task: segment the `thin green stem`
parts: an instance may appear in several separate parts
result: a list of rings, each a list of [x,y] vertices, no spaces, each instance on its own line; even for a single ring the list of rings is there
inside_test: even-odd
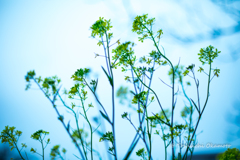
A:
[[[18,152],[21,158],[21,159],[25,160],[22,155],[17,145],[17,144],[13,138],[9,135],[11,137],[16,149],[17,149]]]
[[[93,94],[96,100],[103,110],[105,114],[108,118],[109,119],[110,119],[104,107],[98,98],[96,94],[89,85],[85,79],[83,79],[85,83],[90,90]],[[108,150],[108,144],[105,140],[105,145]],[[110,160],[111,158],[112,157],[108,155],[108,159]],[[103,127],[103,130],[105,130],[105,127]],[[102,125],[104,125],[103,123]]]
[[[25,154],[27,158],[27,160],[29,160],[27,154],[25,150]]]
[[[154,43],[154,45],[157,49],[158,53],[165,59],[168,61],[171,67],[173,72],[172,77],[172,84],[173,82],[172,91],[172,108],[171,123],[171,128],[173,128],[173,120],[175,104],[174,101],[174,90],[175,86],[174,88],[175,76],[175,70],[170,60],[164,55],[163,55],[159,49],[154,37],[153,38],[152,31],[150,31],[144,24],[144,26],[148,31],[148,32],[150,35]],[[172,148],[172,160],[174,160],[174,155],[175,157],[174,150],[174,141],[173,130],[171,130],[171,134]]]
[[[200,104],[199,90],[199,82],[197,82],[194,72],[195,71],[192,71],[194,80],[196,85],[197,91],[198,105],[199,111],[201,111]]]
[[[58,88],[56,95],[55,94],[54,98],[52,101],[50,98],[45,92],[36,80],[35,78],[33,79],[36,84],[37,84],[40,89],[51,103],[56,112],[59,118],[61,116],[59,112],[56,107],[55,102],[55,98],[56,98],[55,96],[58,94],[59,90]],[[69,130],[68,130],[66,125],[62,120],[61,122],[62,124],[70,137],[73,141],[77,148],[83,160],[85,160],[85,159],[81,150],[77,142],[71,134]]]
[[[92,141],[93,137],[93,133],[91,123],[90,123],[88,118],[86,112],[83,101],[83,99],[80,93],[78,91],[78,93],[80,97],[83,109],[85,117],[86,120],[89,125],[90,130],[91,134],[91,138],[90,142],[91,144],[89,145],[91,145],[90,149],[91,155],[91,160],[93,160],[93,152],[92,147],[93,149],[92,144],[93,139]]]
[[[33,152],[39,155],[39,156],[43,156],[39,153],[37,152]]]
[[[152,80],[153,74],[153,72],[150,77],[149,86],[148,86],[143,82],[144,81],[140,79],[136,73],[136,71],[135,71],[133,66],[131,64],[131,71],[133,71],[137,77],[144,86],[147,86],[148,90],[148,91],[145,104],[141,104],[144,106],[144,112],[141,120],[139,117],[140,125],[139,129],[140,128],[141,129],[143,137],[142,139],[145,145],[149,155],[152,155],[151,154],[151,153],[149,149],[148,145],[145,138],[145,134],[142,128],[142,124],[144,121],[146,113],[147,107],[146,108],[149,94],[149,90],[152,88],[150,88]],[[134,85],[136,93],[137,95],[137,91],[136,89],[135,82]],[[138,103],[138,109],[140,110],[139,100]],[[131,63],[132,64],[133,64],[130,57],[129,58],[129,59]],[[140,113],[138,113],[139,115],[140,118]],[[149,157],[152,159],[152,157],[150,156]],[[132,75],[133,77],[133,72]],[[134,80],[132,81],[134,82]],[[153,67],[154,69],[154,66]],[[141,90],[140,91],[141,93]]]
[[[149,154],[150,152],[149,156],[149,160],[152,159],[152,154],[151,156],[152,150],[152,142],[151,140],[152,128],[151,124],[152,126],[152,120],[150,123],[150,130],[149,127],[149,123],[147,119],[147,124],[148,128],[147,126],[148,130],[147,128],[148,132],[149,144]],[[146,112],[147,112],[147,111],[146,110]],[[146,114],[147,116],[147,113]]]
[[[190,113],[189,120],[190,122],[189,123],[188,132],[188,136],[189,138],[191,133],[190,132],[192,125],[192,119],[193,111],[193,107],[192,103],[190,99],[187,95],[184,88],[182,81],[179,83],[181,84],[184,95],[186,97],[190,104]],[[190,140],[188,140],[187,142],[188,144]],[[197,110],[199,109],[197,108],[196,108]],[[197,112],[200,113],[200,111]]]
[[[40,135],[40,140],[42,147],[42,154],[43,160],[44,160],[44,149],[43,140],[41,136]]]
[[[202,114],[205,109],[206,106],[208,101],[209,95],[210,84],[211,70],[211,61],[210,63],[210,67],[209,72],[208,81],[207,94],[206,100],[201,113]]]
[[[104,107],[98,98],[96,94],[91,88],[85,79],[83,79],[85,83],[90,90],[93,94],[95,98],[103,110],[106,116],[109,118],[109,117]]]
[[[128,150],[128,152],[124,159],[125,160],[128,158],[135,147],[139,139],[139,136],[144,142],[144,139],[139,132],[140,132],[140,129],[142,132],[142,124],[143,120],[142,122],[140,115],[140,112],[138,112],[139,124],[139,128],[137,129],[131,121],[131,120],[127,118],[132,125],[135,129],[136,130],[136,134]],[[135,93],[138,94],[137,88],[135,83],[134,83],[133,84],[135,91]],[[131,71],[133,82],[134,82],[134,78],[133,70],[131,67]],[[138,110],[140,110],[140,104],[138,101]],[[147,149],[148,151],[148,148]]]
[[[58,94],[58,96],[65,107],[72,111],[74,115],[75,119],[75,122],[77,126],[77,130],[80,140],[83,150],[84,154],[87,160],[87,156],[86,149],[84,147],[84,141],[81,134],[78,122],[78,120],[76,112],[68,106],[66,104],[63,100],[61,96]]]
[[[210,70],[209,68],[208,82],[207,91],[207,95],[205,103],[203,107],[202,111],[200,111],[199,117],[196,124],[195,128],[190,140],[188,146],[187,144],[187,148],[183,158],[185,158],[187,155],[187,153],[191,144],[192,140],[195,135],[198,125],[202,116],[203,112],[204,111],[208,101],[209,95],[210,84],[211,72],[211,60],[209,56],[210,62],[209,60],[210,64],[209,62],[210,67],[209,65]]]
[[[60,153],[59,155],[61,159],[61,160],[65,160],[64,159]]]
[[[164,148],[165,152],[165,160],[167,160],[167,150],[166,139],[164,138],[162,138],[164,143],[164,146],[165,150]],[[165,133],[164,135],[164,129],[161,123],[160,124],[161,129],[164,137]]]
[[[79,135],[80,140],[84,153],[86,159],[89,159],[87,157],[87,153],[85,148],[84,147],[84,141],[81,134],[78,122],[77,116],[75,112],[73,111],[76,123],[77,127],[77,131]]]
[[[168,122],[168,119],[163,109],[159,99],[156,93],[149,87],[137,76],[138,80],[147,88],[154,94],[157,99],[157,101],[160,107],[163,112],[165,118]],[[136,71],[135,71],[133,66],[131,66],[135,74],[136,75],[137,75]]]
[[[111,64],[110,59],[109,44],[109,42],[107,32],[105,32],[107,45],[107,49],[108,59],[109,67],[111,75],[110,74],[112,81],[112,126],[113,138],[113,142],[114,152],[115,160],[117,160],[117,154],[116,141],[115,126],[115,104],[114,99],[115,101],[114,92],[114,78]]]
[[[151,136],[149,126],[149,120],[146,120],[147,124],[147,132],[149,144],[149,153],[148,151],[149,157],[148,155],[149,159],[150,160],[151,158]],[[146,117],[148,117],[147,111],[147,107],[145,110],[146,110]]]
[[[104,50],[106,62],[108,73],[110,76],[110,71],[109,67],[110,69],[109,64],[111,67],[111,65],[108,60],[109,58],[109,54],[107,57],[106,49],[103,39],[102,35],[101,37],[102,43]],[[108,44],[108,43],[107,42],[107,44]]]

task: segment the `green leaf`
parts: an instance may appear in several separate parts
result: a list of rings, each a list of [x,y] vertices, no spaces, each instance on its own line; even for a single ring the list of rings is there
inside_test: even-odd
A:
[[[193,64],[191,65],[190,65],[185,69],[190,70],[194,70],[192,69],[196,66]]]
[[[95,82],[94,88],[94,92],[95,92],[98,84],[98,78]]]
[[[67,127],[66,128],[69,133],[70,124],[70,121],[69,120]]]
[[[30,151],[31,152],[35,153],[37,151],[35,149],[31,148]]]
[[[110,124],[112,124],[110,120],[107,115],[105,115],[100,109],[100,112],[103,118],[107,120]]]
[[[185,70],[183,73],[184,77],[185,76],[190,72],[187,70]]]
[[[121,116],[123,117],[121,118],[126,118],[128,115],[127,111],[126,113],[125,111]]]
[[[219,77],[220,69],[216,69],[218,68],[214,69],[214,71],[213,71],[215,76]]]
[[[142,156],[144,152],[144,148],[140,148],[142,149],[139,149],[136,153],[137,156]]]
[[[88,103],[88,107],[94,107],[91,102],[89,105]]]
[[[113,86],[113,82],[112,77],[111,78],[103,67],[102,68],[104,72],[108,78],[109,82],[110,82],[111,86]]]
[[[61,115],[57,118],[62,122],[63,122],[64,117]]]
[[[65,154],[67,150],[64,148],[63,147],[62,152]]]
[[[200,112],[197,106],[194,101],[190,98],[198,112],[199,114]]]
[[[201,72],[205,70],[201,67],[200,66],[198,72],[202,73]]]

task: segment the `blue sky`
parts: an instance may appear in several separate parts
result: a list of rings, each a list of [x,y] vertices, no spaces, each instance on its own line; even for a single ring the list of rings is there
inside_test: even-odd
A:
[[[30,135],[38,129],[42,129],[50,132],[51,143],[47,149],[47,155],[52,145],[59,144],[68,150],[67,159],[72,159],[74,147],[62,126],[57,119],[57,116],[50,103],[39,90],[34,89],[25,92],[25,82],[24,77],[29,70],[35,70],[37,74],[45,77],[56,75],[62,79],[63,87],[69,88],[74,84],[69,77],[78,69],[84,67],[91,67],[95,76],[99,76],[101,84],[98,92],[103,102],[107,104],[108,100],[107,96],[108,92],[103,89],[108,85],[100,66],[105,64],[104,59],[96,58],[94,53],[102,54],[103,50],[96,45],[97,40],[90,38],[90,27],[100,16],[111,20],[113,27],[114,39],[123,42],[129,40],[134,41],[137,45],[135,50],[138,55],[148,53],[152,48],[152,44],[149,40],[144,44],[137,42],[137,35],[131,32],[131,26],[134,16],[148,13],[150,17],[156,17],[155,29],[162,28],[164,33],[161,42],[167,55],[176,65],[181,57],[181,64],[186,66],[193,63],[199,65],[197,54],[200,48],[205,47],[211,44],[222,52],[216,60],[214,66],[221,69],[220,78],[214,78],[210,92],[210,99],[197,132],[204,131],[198,135],[198,142],[204,144],[208,143],[221,144],[229,143],[234,147],[238,147],[239,139],[229,137],[229,132],[239,129],[229,122],[227,118],[237,116],[239,106],[235,106],[240,100],[239,91],[240,85],[238,81],[240,74],[238,69],[240,65],[239,46],[240,33],[227,30],[221,34],[212,34],[215,28],[227,28],[237,24],[236,18],[226,12],[221,5],[208,0],[198,1],[177,1],[171,0],[167,1],[155,0],[146,1],[142,0],[123,1],[119,0],[113,1],[107,0],[79,1],[75,0],[69,1],[50,0],[38,1],[23,0],[17,1],[0,0],[0,84],[1,109],[0,124],[0,131],[7,125],[14,126],[24,132],[19,142],[25,142],[30,147],[40,148],[40,144],[30,139]],[[131,136],[124,131],[126,125],[134,133],[129,123],[119,118],[116,123],[120,126],[117,130],[119,157],[124,156],[126,150],[123,146],[126,142],[120,139],[126,139],[130,144]],[[224,151],[224,149],[216,148],[202,148],[195,151],[200,153]],[[228,1],[223,5],[240,10],[240,2]],[[202,80],[201,96],[204,100],[206,80],[203,76],[199,75],[199,79]],[[122,114],[127,108],[119,107],[116,113]],[[157,87],[162,82],[157,81],[152,85]],[[160,74],[162,79],[169,80],[167,76]],[[96,108],[90,115],[98,114]],[[116,84],[120,86],[123,81],[118,80]],[[117,71],[116,76],[124,76]],[[64,109],[60,110],[67,115]],[[157,149],[153,153],[158,154]]]

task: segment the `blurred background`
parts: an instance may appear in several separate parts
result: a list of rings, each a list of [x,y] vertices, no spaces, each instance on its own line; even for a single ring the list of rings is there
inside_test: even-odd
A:
[[[67,150],[66,159],[75,159],[74,155],[77,151],[63,127],[50,103],[40,90],[34,84],[31,90],[25,91],[26,84],[24,77],[28,71],[35,70],[37,76],[47,77],[56,75],[61,78],[63,87],[68,89],[74,84],[70,78],[78,68],[91,67],[93,77],[99,77],[99,86],[98,94],[103,103],[108,104],[108,93],[105,88],[108,84],[100,66],[105,66],[105,60],[99,57],[95,58],[95,53],[103,54],[103,49],[97,46],[97,40],[90,37],[91,33],[90,27],[100,16],[110,20],[113,27],[112,31],[114,36],[112,43],[120,39],[121,43],[129,40],[136,43],[136,54],[145,54],[151,51],[152,44],[149,40],[143,44],[139,42],[136,34],[131,32],[132,23],[135,16],[148,13],[150,17],[156,17],[155,30],[162,28],[164,34],[160,42],[170,60],[176,65],[181,58],[180,64],[186,66],[193,63],[200,65],[197,54],[200,48],[204,48],[211,45],[221,51],[219,57],[215,60],[213,65],[221,70],[219,78],[214,78],[210,89],[210,99],[197,131],[199,144],[230,144],[231,148],[240,147],[240,90],[240,71],[240,0],[206,0],[196,1],[184,0],[180,1],[174,0],[165,1],[161,0],[114,0],[73,0],[69,1],[59,0],[24,0],[16,1],[0,0],[0,96],[1,100],[0,107],[0,130],[2,131],[6,125],[14,126],[23,132],[18,143],[26,143],[28,147],[26,151],[31,155],[30,150],[31,146],[41,152],[40,143],[31,139],[31,134],[40,129],[50,132],[51,143],[46,149],[46,154],[49,158],[50,150],[56,143]],[[119,104],[117,108],[118,117],[116,121],[117,129],[117,146],[120,159],[124,156],[131,141],[135,132],[132,127],[126,120],[122,120],[120,115],[129,108]],[[227,148],[212,147],[195,148],[195,154],[214,154],[222,152]],[[155,145],[157,149],[153,150],[154,159],[162,159],[164,155],[162,142],[158,139]],[[205,99],[206,77],[199,74],[201,97]],[[124,76],[118,70],[115,76],[120,77],[116,84],[118,88],[123,82]],[[93,104],[97,106],[88,113],[92,117],[98,114],[98,108],[96,103]],[[0,144],[0,153],[5,153],[7,145]],[[67,118],[71,117],[63,107],[60,112]],[[101,152],[102,148],[98,144],[98,137],[94,148]],[[161,78],[167,81],[168,77],[160,74]],[[162,101],[170,100],[162,95]],[[135,160],[136,156],[134,151],[131,158]],[[36,160],[41,157],[34,154]],[[158,87],[159,80],[154,85]],[[109,106],[108,111],[112,111]],[[17,153],[13,150],[12,154]]]

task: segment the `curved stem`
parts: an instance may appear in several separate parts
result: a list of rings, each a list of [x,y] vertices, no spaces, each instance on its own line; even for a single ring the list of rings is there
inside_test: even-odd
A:
[[[159,99],[156,93],[149,87],[137,76],[138,80],[147,88],[154,94],[157,99],[157,101],[160,107],[163,112],[165,119],[166,117],[166,119],[168,123],[168,119],[163,109]],[[136,71],[135,71],[133,66],[131,65],[132,68],[135,74],[136,75],[137,75]]]
[[[139,117],[140,124],[139,128],[141,129],[143,135],[142,139],[145,145],[149,155],[150,159],[152,159],[151,154],[151,152],[148,146],[144,135],[145,135],[143,130],[142,127],[143,121],[144,121],[147,108],[146,105],[147,107],[147,103],[149,94],[149,90],[151,90],[151,88],[150,88],[153,76],[153,72],[150,77],[149,86],[148,86],[137,76],[136,71],[135,71],[133,66],[131,65],[132,77],[134,78],[133,71],[137,77],[144,86],[147,86],[148,90],[148,91],[145,104],[142,104],[144,107],[145,105],[143,115],[141,120],[140,117],[140,113],[138,113]],[[138,93],[136,88],[135,83],[134,84],[133,82],[136,94]],[[138,101],[138,108],[140,111],[140,105]],[[131,59],[129,56],[129,60],[131,61]],[[153,63],[153,67],[154,69],[154,65]],[[137,131],[136,136],[138,133]],[[152,143],[150,142],[149,142],[150,144]],[[132,65],[133,63],[131,62]],[[134,83],[134,79],[133,80]]]
[[[173,127],[174,108],[175,109],[174,97],[175,93],[174,95],[174,90],[175,86],[174,88],[175,76],[175,70],[170,60],[164,55],[163,55],[159,49],[154,37],[153,38],[152,32],[153,31],[151,31],[144,25],[143,25],[147,30],[151,37],[154,43],[154,45],[157,49],[158,53],[165,59],[169,62],[170,65],[173,72],[172,77],[172,84],[173,82],[172,91],[172,108],[171,123],[171,127],[172,129]],[[174,160],[175,155],[174,152],[174,143],[173,130],[171,129],[171,133],[172,149],[172,159]]]
[[[190,123],[189,121],[189,126],[188,137],[190,137],[190,133],[191,135],[190,130],[192,126],[192,119],[193,111],[193,107],[192,103],[190,99],[187,95],[186,93],[183,85],[181,81],[181,83],[182,89],[185,97],[186,97],[189,102],[191,107],[190,110],[190,115],[189,119]],[[188,144],[189,142],[191,140],[188,140]],[[198,109],[197,107],[196,109]]]

